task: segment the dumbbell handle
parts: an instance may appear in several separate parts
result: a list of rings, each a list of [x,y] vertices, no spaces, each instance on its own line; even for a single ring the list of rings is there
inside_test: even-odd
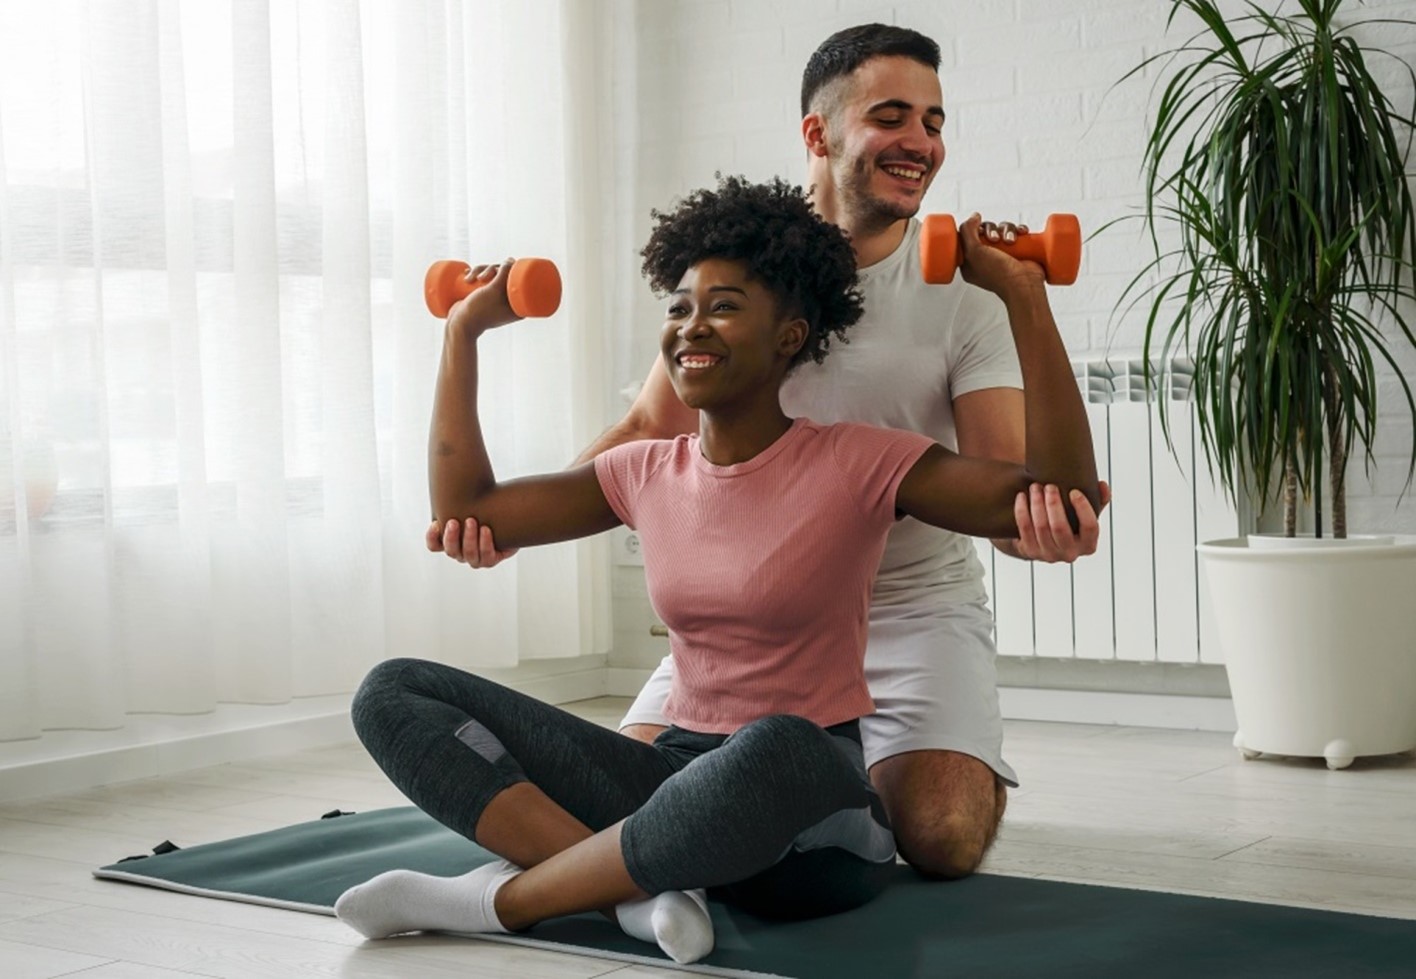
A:
[[[513,312],[522,317],[546,317],[554,314],[560,303],[562,287],[560,274],[552,261],[541,258],[524,258],[515,261],[509,273],[507,286],[508,300]],[[445,318],[453,305],[487,283],[482,281],[469,281],[466,277],[471,269],[467,263],[453,260],[445,260],[432,263],[425,276],[425,300],[430,313],[439,318]]]
[[[1057,213],[1048,216],[1044,231],[1019,234],[1013,242],[983,240],[987,246],[997,248],[1019,259],[1032,261],[1043,266],[1048,284],[1069,285],[1075,282],[1080,267],[1081,251],[1081,234],[1078,218],[1074,214]],[[937,284],[951,282],[962,260],[957,226],[952,215],[937,214],[924,217],[920,240],[920,255],[923,276],[926,282]]]

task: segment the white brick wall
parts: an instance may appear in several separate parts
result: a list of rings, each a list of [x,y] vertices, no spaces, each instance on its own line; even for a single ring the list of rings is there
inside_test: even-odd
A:
[[[615,126],[620,153],[620,232],[614,246],[624,258],[625,333],[617,345],[615,389],[643,375],[654,355],[661,306],[638,279],[638,252],[648,232],[650,207],[668,207],[676,196],[712,182],[715,170],[761,179],[776,174],[800,181],[806,169],[798,131],[800,73],[809,54],[829,32],[874,20],[913,27],[935,38],[942,47],[948,159],[926,202],[926,210],[1022,219],[1039,226],[1050,210],[1078,212],[1087,232],[1128,212],[1139,202],[1139,168],[1154,71],[1108,90],[1129,68],[1183,36],[1179,25],[1167,39],[1164,24],[1171,5],[1160,0],[939,0],[893,3],[870,0],[627,0],[618,58],[633,89]],[[1111,308],[1134,272],[1140,253],[1136,230],[1122,225],[1088,246],[1079,284],[1053,292],[1054,307],[1073,354],[1135,353],[1141,342],[1139,320],[1113,324]],[[1382,422],[1372,478],[1354,466],[1349,487],[1350,527],[1355,532],[1385,529],[1416,533],[1416,502],[1401,496],[1413,435],[1398,386],[1387,369],[1384,391],[1392,418]],[[1356,15],[1416,18],[1416,0],[1369,0]],[[1416,60],[1416,31],[1384,31],[1378,39],[1409,63]],[[1403,84],[1399,63],[1381,68],[1394,85]],[[1402,362],[1416,377],[1416,356]],[[612,417],[624,409],[619,401],[606,409]]]

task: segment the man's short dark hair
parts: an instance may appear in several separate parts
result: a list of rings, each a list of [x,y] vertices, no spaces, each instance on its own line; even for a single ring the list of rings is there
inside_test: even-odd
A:
[[[869,59],[886,56],[901,56],[913,59],[937,72],[940,65],[940,50],[938,44],[927,36],[911,29],[876,23],[847,28],[828,37],[812,54],[803,73],[801,96],[801,109],[803,118],[812,111],[812,103],[821,89],[831,81],[848,76]]]

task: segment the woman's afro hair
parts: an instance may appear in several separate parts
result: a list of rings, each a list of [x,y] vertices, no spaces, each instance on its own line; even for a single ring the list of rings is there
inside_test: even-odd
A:
[[[657,295],[671,294],[689,268],[709,258],[744,262],[750,277],[764,285],[777,299],[779,311],[806,319],[810,333],[788,369],[809,359],[821,364],[833,336],[846,343],[845,331],[861,317],[864,301],[857,287],[856,260],[845,232],[814,212],[805,191],[776,177],[770,183],[752,184],[742,177],[718,175],[718,189],[699,189],[680,201],[672,212],[651,211],[656,224],[643,251],[642,271]]]

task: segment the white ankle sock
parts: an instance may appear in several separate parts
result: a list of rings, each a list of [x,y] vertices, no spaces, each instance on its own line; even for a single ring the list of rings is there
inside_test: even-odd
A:
[[[458,877],[439,877],[406,870],[389,871],[350,889],[340,896],[335,905],[336,916],[367,938],[378,939],[405,932],[438,930],[475,932],[508,932],[496,916],[493,905],[495,894],[505,882],[521,873],[521,868],[499,859]]]
[[[689,891],[669,891],[643,900],[623,903],[615,907],[616,917],[625,933],[642,941],[655,943],[677,963],[686,964],[699,960],[712,950],[714,938],[711,918],[707,907],[706,894],[702,889]]]

